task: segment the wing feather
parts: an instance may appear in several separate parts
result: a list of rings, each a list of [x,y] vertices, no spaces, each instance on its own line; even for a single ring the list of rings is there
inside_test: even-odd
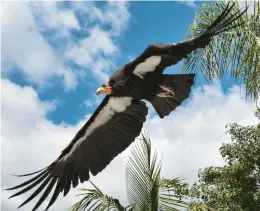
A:
[[[145,122],[148,109],[144,102],[134,100],[128,97],[116,98],[107,96],[87,122],[78,132],[73,139],[54,162],[46,168],[34,173],[23,175],[21,176],[29,176],[36,174],[33,178],[17,186],[7,189],[10,190],[24,188],[10,197],[14,197],[22,194],[34,188],[39,185],[39,186],[28,199],[25,200],[19,207],[23,206],[36,197],[39,193],[43,192],[43,193],[32,210],[38,209],[54,188],[54,191],[46,209],[47,210],[51,207],[61,192],[65,197],[72,187],[76,187],[80,181],[81,183],[90,179],[90,172],[95,175],[102,171],[115,157],[129,146],[140,133],[144,122]]]
[[[33,209],[33,211],[37,209],[43,202],[48,196],[55,184],[57,180],[57,178],[52,178],[51,181],[43,194]]]
[[[45,171],[43,172],[42,172],[37,175],[31,179],[21,184],[11,188],[5,189],[8,190],[12,190],[20,188],[29,184],[33,182],[43,175],[44,174],[47,172]]]
[[[44,180],[49,173],[48,172],[44,172],[44,174],[42,175],[40,174],[41,177],[37,178],[36,177],[34,178],[38,180],[35,181],[33,180],[34,182],[33,183],[22,190],[11,196],[8,198],[11,198],[22,194],[33,188]],[[19,188],[26,185],[25,184],[25,183],[23,183]],[[31,182],[31,180],[28,181],[30,181],[29,185]],[[14,187],[17,188],[18,188],[18,186]]]
[[[217,35],[222,33],[227,32],[243,24],[245,22],[241,19],[240,21],[239,18],[246,12],[247,8],[242,11],[232,12],[232,10],[235,5],[235,2],[231,5],[228,3],[225,8],[222,12],[208,28],[200,33],[200,35],[194,38],[180,42],[176,43],[163,43],[151,44],[145,49],[143,53],[131,62],[122,67],[119,71],[123,70],[128,73],[133,73],[139,77],[143,79],[145,75],[151,72],[163,72],[164,69],[179,62],[189,54],[195,51],[199,48],[204,48],[209,45],[213,37]]]
[[[34,198],[44,189],[51,179],[52,178],[51,175],[48,175],[47,179],[46,177],[45,180],[43,182],[33,194],[18,207],[19,208],[23,206],[29,202]]]

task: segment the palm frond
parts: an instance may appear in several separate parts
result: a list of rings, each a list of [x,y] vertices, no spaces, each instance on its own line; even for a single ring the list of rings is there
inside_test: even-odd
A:
[[[131,204],[135,204],[135,210],[151,210],[153,206],[157,208],[152,210],[157,210],[158,198],[158,194],[159,188],[158,188],[160,176],[161,164],[160,160],[158,163],[158,156],[156,152],[152,157],[151,154],[151,142],[149,138],[142,133],[141,138],[137,139],[133,147],[132,147],[130,156],[126,165],[126,179],[128,199]]]
[[[135,206],[134,210],[150,210],[154,211],[163,210],[175,211],[182,207],[186,207],[186,205],[181,198],[174,189],[179,185],[181,185],[179,178],[171,179],[163,179],[160,177],[161,169],[161,158],[159,161],[157,152],[151,153],[151,142],[149,137],[145,134],[141,134],[141,138],[137,140],[132,148],[130,156],[126,166],[126,180],[129,202]]]
[[[107,210],[107,211],[111,210],[124,211],[129,211],[134,210],[132,206],[125,207],[120,204],[119,200],[106,195],[96,186],[90,181],[91,183],[94,187],[94,189],[80,189],[83,193],[76,195],[79,196],[83,196],[83,198],[74,205],[71,207],[71,211],[81,211],[88,210],[103,211]]]
[[[206,81],[211,81],[218,77],[222,77],[228,73],[232,78],[234,82],[245,85],[246,91],[246,96],[256,101],[260,92],[260,60],[259,56],[260,48],[260,4],[258,0],[254,2],[250,2],[254,9],[253,14],[249,14],[247,11],[236,19],[234,19],[233,26],[239,25],[226,33],[223,33],[215,36],[211,44],[204,49],[199,49],[189,55],[187,59],[184,60],[182,70],[189,73],[199,73]],[[187,35],[188,38],[197,37],[204,33],[209,27],[226,8],[227,10],[227,3],[224,1],[217,1],[214,3],[204,3],[200,12],[196,16],[194,23],[189,28]],[[238,2],[234,2],[232,10],[230,14],[232,17],[241,12]],[[247,7],[247,1],[245,1]],[[241,26],[240,23],[244,23]]]

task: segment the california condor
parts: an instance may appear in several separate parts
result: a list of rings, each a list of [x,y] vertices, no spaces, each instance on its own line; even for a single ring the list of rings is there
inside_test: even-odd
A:
[[[95,176],[105,168],[116,156],[127,148],[135,139],[140,133],[148,111],[146,104],[142,100],[150,101],[161,119],[168,115],[188,97],[194,80],[194,74],[167,75],[162,73],[165,68],[175,64],[192,52],[200,48],[205,48],[211,41],[214,36],[228,31],[241,24],[236,22],[245,11],[232,14],[230,13],[234,5],[230,6],[227,4],[226,8],[216,19],[207,30],[201,33],[201,35],[192,39],[174,44],[150,44],[139,57],[117,70],[110,78],[108,82],[97,89],[97,94],[105,94],[105,97],[94,113],[82,128],[78,132],[73,139],[56,160],[44,169],[33,173],[17,176],[29,176],[34,175],[34,177],[23,183],[7,190],[24,188],[9,198],[17,196],[30,190],[40,184],[36,191],[26,200],[19,207],[23,206],[30,201],[41,192],[44,191],[42,195],[35,206],[32,210],[36,210],[42,203],[54,188],[54,191],[46,210],[54,203],[60,192],[66,196],[71,187],[75,188],[79,182],[89,181],[90,173]]]

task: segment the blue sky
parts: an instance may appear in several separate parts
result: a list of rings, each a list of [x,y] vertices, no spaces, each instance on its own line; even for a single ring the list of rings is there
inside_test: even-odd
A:
[[[76,9],[74,12],[78,27],[67,27],[69,35],[57,36],[57,32],[61,30],[57,27],[45,23],[46,8],[40,8],[40,6],[31,4],[35,21],[35,26],[34,30],[38,31],[42,37],[50,46],[55,54],[61,59],[64,66],[69,67],[72,72],[77,75],[77,85],[73,85],[68,91],[65,88],[61,77],[49,77],[44,84],[39,85],[37,81],[32,83],[23,72],[20,67],[15,64],[9,71],[13,72],[7,76],[10,80],[22,86],[29,85],[33,86],[37,91],[41,100],[56,100],[59,105],[57,109],[49,114],[49,118],[56,123],[65,122],[69,124],[74,124],[80,120],[85,114],[91,112],[95,109],[96,105],[88,106],[84,105],[85,100],[93,100],[93,96],[95,89],[105,80],[98,80],[97,77],[91,74],[88,66],[67,57],[65,51],[68,51],[68,46],[77,44],[88,37],[90,29],[94,27],[99,27],[106,32],[111,29],[115,31],[113,24],[94,19],[90,21],[90,16],[87,12]],[[124,64],[139,55],[149,44],[161,42],[166,43],[177,42],[185,39],[185,35],[188,27],[193,21],[195,15],[196,9],[195,5],[190,6],[185,3],[175,2],[130,2],[126,7],[129,13],[122,16],[128,16],[120,28],[118,34],[109,36],[116,46],[118,51],[111,60],[113,64],[107,67],[103,67],[101,71],[108,75]],[[56,9],[60,11],[65,10],[71,11],[76,8],[75,3],[67,2],[59,2]],[[102,10],[107,6],[105,2],[99,2],[92,6]],[[179,71],[180,64],[170,68],[166,71],[173,73]],[[82,3],[86,8],[88,3]],[[77,74],[82,71],[82,75]]]
[[[9,175],[28,173],[49,165],[72,139],[95,109],[102,98],[95,95],[96,88],[107,80],[110,74],[118,68],[137,56],[151,43],[177,42],[185,39],[186,30],[193,20],[196,11],[202,2],[85,2],[56,2],[29,1],[25,2],[6,2],[2,3],[1,52],[1,168],[1,180],[3,189],[16,185],[20,180]],[[169,178],[181,176],[189,182],[196,181],[198,169],[208,166],[220,165],[224,163],[218,152],[218,148],[225,142],[229,142],[229,137],[225,132],[225,125],[234,122],[242,124],[254,124],[258,121],[253,115],[253,108],[251,103],[243,100],[244,87],[232,86],[232,82],[227,75],[223,80],[208,84],[203,83],[198,79],[192,89],[192,96],[167,117],[161,120],[157,115],[148,115],[144,128],[150,135],[152,139],[152,146],[156,148],[159,153],[163,153],[163,162],[162,175]],[[103,172],[90,179],[106,193],[119,199],[123,204],[127,204],[124,169],[129,152],[129,148],[116,157]],[[53,211],[66,210],[78,199],[74,197],[78,192],[79,188],[90,186],[87,182],[70,191],[66,198],[60,197],[52,208]],[[8,200],[10,192],[2,191],[1,199],[3,211],[15,210],[19,204],[24,201],[26,196],[22,196],[13,200]],[[165,70],[168,73],[178,73],[180,66],[179,64]],[[28,206],[20,210],[28,210]]]
[[[29,85],[34,87],[37,91],[41,100],[55,100],[58,104],[58,108],[48,114],[48,118],[58,124],[62,122],[70,124],[75,124],[87,113],[92,112],[96,108],[97,104],[89,105],[83,104],[86,100],[91,101],[96,100],[93,95],[95,90],[104,80],[98,80],[99,76],[93,76],[88,65],[75,61],[78,59],[66,57],[66,51],[68,52],[71,45],[76,45],[89,36],[91,28],[97,27],[106,32],[110,29],[118,34],[107,35],[116,47],[117,52],[110,60],[113,64],[106,67],[94,65],[107,75],[109,75],[122,65],[137,57],[150,43],[168,43],[181,41],[185,39],[187,30],[194,19],[196,12],[202,4],[201,2],[187,4],[183,2],[131,2],[126,5],[127,13],[122,13],[125,19],[119,29],[115,29],[114,23],[107,23],[103,20],[99,20],[88,12],[81,10],[72,2],[58,2],[56,6],[56,11],[70,11],[74,10],[75,25],[62,30],[58,26],[46,24],[45,19],[54,17],[46,17],[48,14],[48,7],[44,8],[36,4],[30,5],[35,22],[35,26],[31,30],[37,31],[48,44],[61,61],[63,66],[66,66],[77,78],[77,82],[67,89],[63,83],[62,78],[58,77],[48,77],[44,84],[39,85],[37,81],[33,83],[18,65],[13,63],[11,68],[3,66],[3,69],[8,69],[9,74],[2,77],[7,77],[12,81],[19,85],[24,86]],[[91,3],[91,7],[104,11],[107,6],[107,2],[96,2],[95,4]],[[171,73],[179,72],[181,63],[167,69],[166,72]],[[230,86],[229,80],[225,80],[223,90]],[[67,30],[66,35],[56,35],[63,30]],[[84,2],[80,7],[88,7],[89,2]],[[202,84],[199,77],[195,86]],[[83,53],[78,52],[83,57]],[[83,46],[87,48],[92,46]],[[32,71],[37,71],[37,68]]]

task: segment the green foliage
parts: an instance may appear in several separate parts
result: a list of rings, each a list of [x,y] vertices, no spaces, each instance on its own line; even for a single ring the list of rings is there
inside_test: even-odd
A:
[[[71,211],[75,211],[92,210],[101,211],[110,210],[127,211],[131,211],[133,208],[131,206],[125,207],[121,205],[118,199],[115,199],[106,195],[100,190],[91,182],[91,183],[94,187],[94,189],[80,189],[83,193],[76,196],[84,196],[81,200],[76,203],[71,209]]]
[[[157,210],[168,210],[170,211],[179,210],[179,207],[182,207],[187,208],[187,204],[182,201],[184,199],[188,192],[188,184],[184,182],[180,179],[178,178],[168,179],[162,178],[160,182],[159,197],[159,206]]]
[[[185,72],[189,72],[201,74],[206,81],[211,81],[218,77],[222,77],[229,72],[235,82],[245,85],[246,91],[246,96],[251,98],[257,101],[260,90],[260,58],[259,54],[260,50],[260,4],[258,0],[254,2],[250,2],[254,9],[253,14],[246,13],[242,15],[240,19],[236,20],[233,24],[237,24],[243,20],[244,24],[226,33],[215,36],[211,44],[204,49],[199,49],[189,55],[184,61],[183,69]],[[194,23],[189,28],[187,37],[189,38],[201,35],[213,22],[220,13],[226,8],[226,1],[217,1],[213,3],[204,3],[200,11],[196,16]],[[231,15],[240,11],[237,1],[232,9]],[[247,1],[245,1],[245,2],[247,6]]]
[[[214,210],[233,211],[256,211],[260,210],[260,123],[254,126],[242,126],[235,123],[229,126],[228,132],[231,136],[231,143],[223,144],[220,149],[220,153],[226,162],[226,165],[222,167],[209,167],[199,171],[199,182],[192,187],[191,192],[192,196],[202,199],[206,206]],[[260,109],[257,109],[256,116],[260,119]]]
[[[214,211],[214,209],[209,208],[205,203],[201,202],[197,202],[191,201],[189,205],[189,209],[187,210],[192,211]]]
[[[176,211],[183,207],[187,207],[186,203],[183,200],[184,196],[188,194],[188,184],[183,182],[179,178],[169,179],[161,178],[160,174],[161,172],[161,160],[158,160],[158,155],[156,152],[152,154],[151,149],[151,142],[148,136],[142,134],[140,139],[137,139],[132,147],[131,152],[126,167],[126,181],[128,198],[131,205],[124,207],[118,200],[106,195],[93,184],[94,189],[82,189],[83,193],[78,195],[84,197],[71,208],[72,211],[95,210],[99,211],[104,210],[113,210],[126,211],[131,210],[144,211],[148,210],[155,211],[161,210],[170,211]]]

